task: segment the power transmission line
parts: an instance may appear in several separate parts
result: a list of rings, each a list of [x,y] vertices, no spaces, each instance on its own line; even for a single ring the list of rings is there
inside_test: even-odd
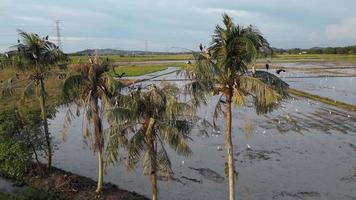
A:
[[[60,24],[61,20],[57,20],[55,21],[56,25],[56,29],[57,39],[57,44],[58,48],[62,50],[61,38],[60,29]]]

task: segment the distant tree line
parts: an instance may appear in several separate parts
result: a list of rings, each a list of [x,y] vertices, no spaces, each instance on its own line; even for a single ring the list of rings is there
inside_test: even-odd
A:
[[[274,53],[281,54],[297,54],[301,53],[308,54],[347,54],[352,55],[356,54],[356,45],[352,45],[354,46],[338,47],[324,47],[326,48],[319,47],[315,47],[307,49],[294,48],[290,49],[285,49],[273,48],[274,52]]]

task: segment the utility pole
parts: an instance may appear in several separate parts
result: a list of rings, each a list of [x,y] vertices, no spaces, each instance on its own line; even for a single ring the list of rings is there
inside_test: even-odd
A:
[[[147,56],[147,52],[148,42],[149,41],[145,40],[145,53]]]
[[[60,24],[61,20],[57,20],[55,21],[56,25],[56,29],[57,39],[57,44],[58,48],[62,50],[61,38],[60,29]]]

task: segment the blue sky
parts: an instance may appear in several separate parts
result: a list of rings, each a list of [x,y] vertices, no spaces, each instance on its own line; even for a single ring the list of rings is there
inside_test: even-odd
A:
[[[356,4],[356,0],[221,0],[102,0],[0,0],[0,52],[6,51],[7,47],[16,44],[17,38],[16,29],[22,29],[29,32],[35,32],[41,35],[49,35],[51,40],[56,41],[55,20],[60,19],[63,49],[67,52],[72,52],[88,48],[111,48],[133,50],[145,50],[145,40],[148,45],[148,50],[161,51],[177,51],[181,48],[196,49],[200,43],[208,45],[215,25],[221,22],[221,16],[223,12],[230,14],[236,23],[245,25],[252,24],[258,27],[268,40],[272,46],[282,48],[289,48],[293,47],[306,48],[317,46],[340,46],[356,44]]]

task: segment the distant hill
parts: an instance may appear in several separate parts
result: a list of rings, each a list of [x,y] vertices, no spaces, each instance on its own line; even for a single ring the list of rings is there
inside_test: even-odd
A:
[[[71,53],[71,55],[96,55],[94,54],[101,55],[145,55],[156,54],[154,55],[161,54],[183,54],[188,52],[155,52],[151,51],[145,52],[147,51],[131,50],[120,50],[107,48],[105,49],[86,49],[82,51],[74,52],[76,53]]]

